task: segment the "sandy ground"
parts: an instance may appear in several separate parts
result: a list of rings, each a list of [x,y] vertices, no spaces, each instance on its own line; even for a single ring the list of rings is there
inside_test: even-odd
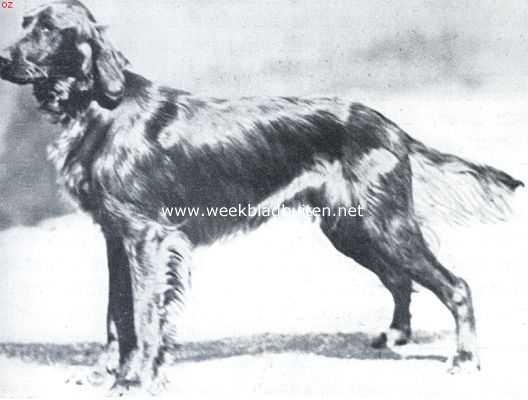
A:
[[[483,369],[479,374],[448,376],[445,361],[453,354],[453,325],[450,315],[431,294],[420,288],[413,298],[412,311],[416,342],[394,350],[374,351],[367,346],[371,337],[388,326],[392,309],[390,297],[372,274],[336,252],[312,223],[294,218],[273,221],[249,236],[236,238],[203,250],[196,255],[192,290],[182,322],[181,336],[183,345],[174,365],[165,369],[171,381],[166,394],[192,398],[255,398],[265,397],[364,398],[459,398],[464,395],[482,398],[526,399],[525,367],[528,360],[528,299],[525,293],[526,272],[523,247],[527,231],[526,193],[515,199],[517,212],[509,223],[458,228],[438,225],[440,242],[433,245],[442,261],[472,284],[476,308]],[[36,228],[17,227],[0,233],[0,266],[4,278],[0,282],[0,396],[100,396],[106,392],[64,383],[68,377],[82,372],[94,361],[103,339],[106,290],[105,259],[100,233],[84,215],[71,215],[47,221]],[[380,109],[412,134],[434,147],[493,164],[528,182],[525,97],[492,94],[466,95],[445,90],[433,97],[421,93],[393,98],[371,96],[363,101]]]

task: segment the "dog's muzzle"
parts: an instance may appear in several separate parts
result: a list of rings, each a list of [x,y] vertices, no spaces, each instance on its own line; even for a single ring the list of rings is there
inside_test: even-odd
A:
[[[46,72],[40,67],[30,62],[19,56],[13,58],[13,52],[5,50],[0,53],[0,78],[17,84],[22,84],[33,83],[39,80],[47,78]]]
[[[11,63],[10,56],[6,50],[0,52],[0,78],[4,79],[4,70],[7,70],[8,67]]]

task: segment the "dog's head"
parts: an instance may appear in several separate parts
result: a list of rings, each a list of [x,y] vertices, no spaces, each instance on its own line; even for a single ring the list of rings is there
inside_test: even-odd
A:
[[[128,63],[121,53],[111,46],[105,36],[104,29],[99,26],[87,8],[77,0],[59,0],[38,8],[26,15],[22,24],[24,36],[0,55],[0,77],[17,84],[34,84],[36,97],[42,103],[55,102],[57,107],[69,97],[70,91],[74,90],[99,102],[103,107],[112,108],[119,103],[123,95],[125,86],[124,70]]]

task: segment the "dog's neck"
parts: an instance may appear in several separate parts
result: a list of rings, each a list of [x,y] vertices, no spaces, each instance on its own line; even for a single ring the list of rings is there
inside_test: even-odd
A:
[[[60,78],[43,80],[33,84],[33,90],[35,97],[39,103],[41,111],[45,113],[52,123],[59,123],[65,126],[70,125],[71,121],[78,119],[91,108],[94,101],[99,101],[93,80],[91,79],[81,80],[74,77],[62,77]],[[125,69],[124,73],[126,90],[123,100],[130,100],[135,101],[139,104],[148,102],[150,95],[149,89],[153,86],[152,82],[145,78]]]
[[[48,148],[48,157],[54,164],[59,173],[59,183],[63,185],[70,194],[79,201],[84,209],[90,209],[90,200],[91,163],[96,152],[106,138],[113,121],[119,113],[118,109],[110,110],[101,106],[96,100],[92,89],[86,85],[81,85],[73,79],[68,78],[49,82],[35,87],[35,94],[41,105],[41,109],[51,118],[52,122],[61,124],[63,128],[61,134]],[[124,107],[136,107],[138,114],[142,112],[142,105],[149,101],[149,88],[153,83],[139,75],[126,71],[127,87],[126,93],[122,101]]]
[[[93,95],[93,85],[89,82],[82,82],[75,78],[71,77],[64,77],[66,78],[51,79],[35,83],[33,87],[35,96],[40,105],[40,109],[46,114],[53,123],[69,124],[72,119],[75,119],[89,108]]]
[[[111,110],[104,108],[97,102],[93,85],[84,83],[72,78],[63,78],[34,85],[34,91],[43,111],[50,117],[52,122],[59,123],[64,127],[58,139],[50,149],[50,157],[59,171],[70,167],[74,162],[86,158],[87,150],[93,140],[102,140],[116,113],[119,113],[118,108]],[[147,103],[151,101],[150,90],[153,84],[146,78],[125,70],[126,90],[122,100],[123,106],[137,108],[137,112],[141,113]]]

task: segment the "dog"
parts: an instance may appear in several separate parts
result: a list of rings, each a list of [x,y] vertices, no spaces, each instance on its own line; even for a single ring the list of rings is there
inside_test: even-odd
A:
[[[374,340],[373,345],[404,344],[411,338],[410,305],[413,280],[432,291],[452,313],[456,324],[457,348],[452,360],[452,370],[480,368],[470,287],[439,262],[424,240],[423,228],[434,215],[453,221],[506,215],[509,196],[523,183],[501,171],[428,148],[378,112],[359,103],[349,103],[336,98],[300,98],[294,97],[222,99],[202,97],[155,83],[132,71],[126,58],[111,43],[88,9],[77,0],[58,0],[35,9],[23,18],[24,36],[0,56],[0,77],[16,84],[31,84],[41,109],[64,130],[49,152],[57,168],[60,182],[83,210],[91,215],[105,236],[110,281],[106,349],[91,378],[111,377],[116,388],[155,387],[161,376],[159,369],[173,345],[177,324],[170,316],[180,308],[189,285],[191,253],[197,247],[207,245],[231,233],[254,229],[270,218],[262,215],[225,217],[201,215],[169,215],[159,211],[164,207],[236,207],[240,205],[325,207],[332,210],[358,204],[364,207],[364,216],[356,218],[333,214],[318,217],[321,230],[337,250],[376,274],[395,300],[391,327]]]

